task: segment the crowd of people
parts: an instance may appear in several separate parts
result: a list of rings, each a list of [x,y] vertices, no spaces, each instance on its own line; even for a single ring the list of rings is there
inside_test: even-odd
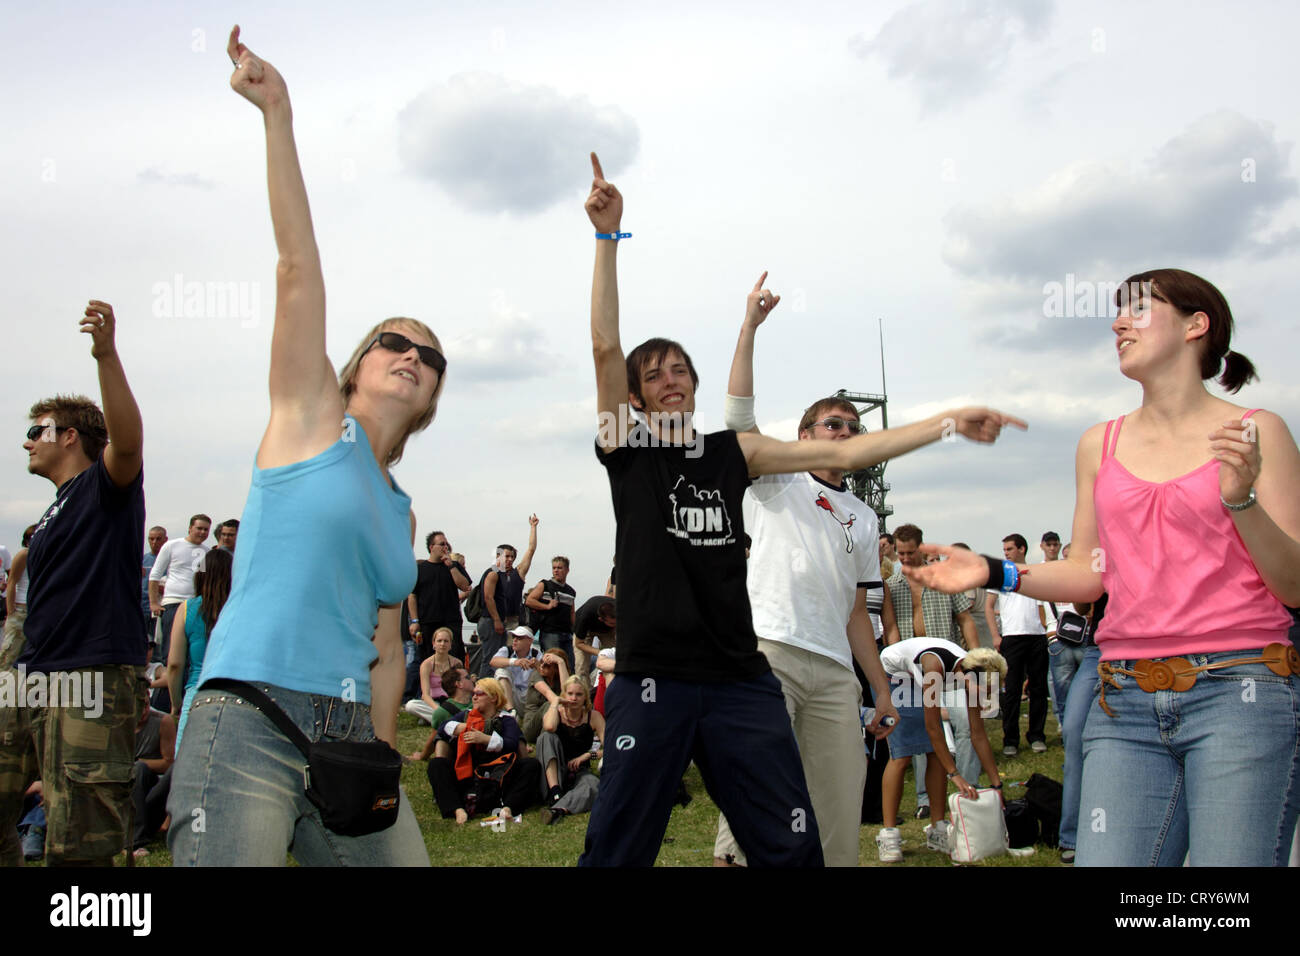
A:
[[[269,411],[242,517],[218,526],[218,548],[207,547],[212,520],[196,514],[182,539],[152,527],[144,563],[143,423],[117,350],[113,306],[91,299],[80,321],[98,371],[101,402],[59,395],[30,407],[29,472],[50,480],[57,494],[12,561],[0,679],[50,690],[0,705],[0,863],[20,860],[17,823],[38,796],[46,816],[42,852],[53,865],[104,865],[166,824],[173,865],[283,864],[288,850],[304,865],[429,865],[412,801],[431,800],[446,820],[517,817],[537,806],[547,825],[590,811],[580,866],[652,865],[692,761],[719,810],[714,862],[763,866],[856,865],[864,799],[880,788],[879,860],[903,859],[897,820],[908,765],[928,800],[927,847],[949,850],[948,784],[970,799],[1000,800],[1001,779],[983,718],[1000,712],[1004,757],[1019,754],[1021,696],[1029,701],[1024,743],[1043,752],[1050,680],[1065,745],[1062,850],[1080,865],[1284,865],[1296,831],[1300,656],[1288,635],[1300,596],[1300,452],[1279,416],[1212,396],[1207,378],[1233,394],[1255,376],[1250,362],[1229,348],[1234,320],[1221,293],[1205,279],[1174,268],[1137,273],[1122,286],[1113,325],[1120,372],[1143,387],[1140,408],[1089,429],[1079,441],[1070,552],[1053,532],[1039,541],[1047,561],[1027,564],[1028,540],[1008,533],[999,558],[926,542],[914,523],[881,536],[875,514],[849,491],[844,477],[956,434],[986,444],[1024,421],[985,407],[954,408],[907,426],[867,433],[855,405],[835,395],[809,404],[791,441],[759,433],[755,418],[753,357],[758,331],[781,300],[759,278],[749,293],[725,393],[725,430],[699,435],[691,422],[701,376],[681,343],[654,337],[625,353],[620,338],[617,269],[624,201],[594,155],[586,211],[596,233],[591,329],[599,424],[594,454],[610,480],[618,585],[579,603],[564,555],[552,557],[549,578],[528,586],[539,521],[532,515],[525,554],[506,543],[476,579],[441,530],[425,536],[428,559],[416,563],[413,501],[391,475],[409,440],[434,421],[449,365],[434,331],[414,318],[385,319],[365,334],[337,375],[325,351],[324,281],[282,76],[240,42],[237,26],[229,38],[233,88],[262,113],[277,264]],[[406,759],[427,760],[428,795],[401,791],[397,716],[403,708],[429,726],[425,745]],[[77,687],[94,687],[95,706],[66,706]],[[329,772],[347,754],[356,772]]]

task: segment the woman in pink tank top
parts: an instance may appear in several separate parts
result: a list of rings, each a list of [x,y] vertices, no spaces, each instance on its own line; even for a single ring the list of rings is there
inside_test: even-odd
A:
[[[1000,562],[947,548],[923,547],[949,556],[946,562],[907,573],[929,586],[951,591],[1004,582],[1030,597],[1058,601],[1091,601],[1108,592],[1110,605],[1095,637],[1103,660],[1083,735],[1084,762],[1076,860],[1079,865],[1234,865],[1286,865],[1300,807],[1299,656],[1288,640],[1289,606],[1300,605],[1300,452],[1283,419],[1269,412],[1236,405],[1210,394],[1203,381],[1214,377],[1231,394],[1256,376],[1249,360],[1228,348],[1234,324],[1227,302],[1211,283],[1183,270],[1158,269],[1131,276],[1117,294],[1118,316],[1112,326],[1120,371],[1143,387],[1143,404],[1134,412],[1086,431],[1076,456],[1076,503],[1070,559],[1041,565],[1000,568]]]

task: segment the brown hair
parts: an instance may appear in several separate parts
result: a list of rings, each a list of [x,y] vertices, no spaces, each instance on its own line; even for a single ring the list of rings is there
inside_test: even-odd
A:
[[[1203,381],[1219,375],[1218,384],[1230,393],[1235,393],[1245,384],[1258,378],[1253,364],[1245,356],[1228,349],[1235,324],[1228,303],[1219,289],[1205,279],[1181,269],[1162,268],[1131,275],[1116,292],[1116,305],[1122,309],[1134,290],[1141,289],[1140,295],[1149,290],[1151,297],[1167,303],[1184,315],[1204,312],[1209,319],[1209,329],[1202,338],[1203,346],[1200,363],[1200,374]]]
[[[207,551],[202,560],[202,581],[198,591],[201,601],[199,611],[210,639],[218,618],[229,596],[231,588],[233,559],[228,551],[217,548]]]
[[[29,417],[34,420],[46,418],[52,419],[58,427],[75,429],[83,452],[91,462],[98,460],[108,442],[108,436],[105,418],[98,406],[85,395],[57,395],[52,398],[39,401],[31,407]]]
[[[699,378],[690,356],[680,344],[675,341],[664,338],[652,338],[637,346],[626,358],[626,368],[629,393],[639,402],[643,411],[645,402],[641,387],[641,375],[646,367],[661,365],[672,352],[681,353],[690,375],[694,386],[698,390]]]
[[[923,534],[921,529],[917,526],[913,524],[905,524],[896,528],[893,533],[896,541],[906,541],[921,544],[923,540]]]
[[[413,331],[427,338],[439,352],[443,352],[439,338],[423,323],[410,317],[395,317],[384,320],[373,327],[363,338],[348,361],[339,372],[339,386],[345,408],[356,390],[356,381],[361,361],[373,344],[376,337],[380,332],[402,330]],[[413,434],[425,429],[435,417],[438,403],[446,381],[446,370],[439,377],[429,404],[424,412],[409,422],[406,431],[389,452],[385,466],[392,466],[401,459],[407,439]]]
[[[832,396],[819,400],[805,410],[800,420],[797,431],[797,435],[801,434],[824,416],[826,412],[836,409],[852,411],[854,418],[860,420],[860,416],[856,407],[853,403],[842,397]]]

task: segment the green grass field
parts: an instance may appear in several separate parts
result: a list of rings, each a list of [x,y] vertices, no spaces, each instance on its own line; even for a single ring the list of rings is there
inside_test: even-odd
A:
[[[478,818],[463,827],[441,819],[433,800],[423,763],[406,765],[401,779],[417,817],[434,866],[574,866],[583,848],[587,815],[565,819],[553,827],[543,826],[536,808],[527,813],[523,822],[509,824],[503,833],[480,826]],[[694,798],[687,808],[675,808],[658,859],[659,866],[711,866],[718,811],[707,795],[698,771],[692,766],[687,775],[687,786]],[[1060,781],[1063,753],[1055,718],[1049,711],[1047,730],[1049,749],[1045,754],[1034,754],[1023,744],[1018,758],[1001,757],[1002,737],[1000,721],[984,721],[998,761],[1008,801],[1024,795],[1024,789],[1013,786],[1037,771]],[[904,861],[895,865],[877,863],[875,841],[878,825],[861,826],[859,863],[864,866],[954,866],[946,856],[926,849],[923,829],[929,820],[914,820],[915,786],[910,771],[906,779],[900,823],[903,839]],[[998,856],[974,866],[1061,866],[1057,851],[1040,845],[1031,857]],[[404,712],[399,718],[399,750],[407,754],[422,745],[429,730]],[[171,859],[161,838],[150,847],[150,854],[136,861],[139,866],[170,866]],[[1022,707],[1022,738],[1025,714]]]

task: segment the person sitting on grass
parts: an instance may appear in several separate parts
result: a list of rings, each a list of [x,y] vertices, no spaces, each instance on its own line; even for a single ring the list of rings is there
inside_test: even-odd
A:
[[[453,631],[447,627],[440,627],[434,633],[432,639],[433,653],[420,664],[419,675],[421,699],[407,701],[404,709],[424,723],[432,724],[432,714],[450,695],[441,682],[441,675],[458,662],[450,654],[453,643]]]
[[[534,634],[531,628],[520,624],[510,632],[510,648],[502,650],[490,659],[489,666],[495,669],[493,675],[500,683],[507,697],[503,709],[517,715],[531,684],[539,679],[537,669],[541,652],[534,644]]]
[[[441,676],[441,686],[450,691],[450,696],[444,698],[440,705],[431,712],[430,718],[433,728],[423,748],[412,753],[408,758],[414,761],[428,760],[433,753],[438,739],[438,727],[455,716],[468,709],[471,703],[474,683],[466,669],[458,663],[453,663]]]
[[[442,723],[434,758],[429,762],[428,775],[437,805],[444,819],[453,819],[462,826],[481,808],[496,808],[490,815],[508,820],[516,811],[521,813],[537,802],[540,790],[540,766],[536,760],[518,755],[519,729],[514,717],[501,713],[506,701],[505,692],[497,680],[485,677],[475,684],[471,709]]]
[[[570,677],[563,649],[554,649],[546,652],[538,662],[537,672],[538,678],[530,686],[524,700],[521,726],[524,739],[529,743],[536,743],[543,730],[544,718],[552,704],[559,700],[563,689]]]
[[[592,762],[601,756],[601,751],[592,749],[593,740],[603,744],[605,722],[601,715],[592,711],[590,695],[585,682],[575,676],[564,681],[562,695],[553,699],[543,718],[543,731],[537,739],[537,756],[544,773],[542,820],[549,825],[555,824],[568,815],[587,812],[595,802],[598,786],[597,778],[591,771]],[[557,649],[558,654],[563,655],[563,649]]]
[[[945,775],[967,798],[978,799],[976,788],[957,771],[956,762],[946,742],[941,714],[944,685],[952,680],[966,695],[971,742],[994,789],[1001,791],[1002,784],[980,712],[978,687],[966,675],[997,672],[1000,680],[1006,676],[1007,663],[1000,654],[984,647],[969,651],[950,641],[920,636],[888,645],[880,654],[881,663],[895,687],[892,693],[900,721],[889,739],[891,758],[882,780],[884,827],[877,836],[878,857],[881,862],[902,861],[901,839],[897,824],[904,772],[914,755],[927,755],[925,787],[929,795],[932,823],[925,828],[928,848],[947,853],[949,849]]]

